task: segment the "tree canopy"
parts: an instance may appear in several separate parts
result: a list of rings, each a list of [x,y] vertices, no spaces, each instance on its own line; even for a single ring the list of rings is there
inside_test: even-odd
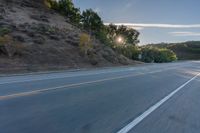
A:
[[[107,35],[110,40],[112,40],[112,42],[115,42],[118,37],[122,37],[124,42],[123,44],[126,45],[135,45],[139,43],[138,36],[139,38],[140,33],[136,30],[123,25],[119,26],[113,25],[115,24],[109,24],[111,25],[107,26]]]
[[[49,4],[50,4],[50,8],[51,8],[57,11],[68,18],[69,18],[70,21],[76,24],[79,24],[80,23],[81,15],[80,9],[75,7],[72,1],[73,0],[61,0],[57,1],[53,0],[48,0]]]
[[[87,10],[83,11],[82,15],[81,20],[82,23],[84,28],[87,29],[88,29],[95,32],[99,32],[103,27],[103,22],[98,14],[91,9],[85,9]]]

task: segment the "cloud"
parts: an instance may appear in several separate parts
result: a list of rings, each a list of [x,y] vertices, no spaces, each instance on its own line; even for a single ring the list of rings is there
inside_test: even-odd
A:
[[[134,28],[136,30],[143,30],[145,28],[143,27],[138,27],[134,26],[130,28]]]
[[[178,28],[176,29],[181,28],[200,28],[200,24],[192,24],[188,25],[174,24],[151,24],[145,23],[147,24],[143,23],[114,23],[112,24],[119,25],[123,25],[133,28],[138,28],[142,29],[147,28]],[[111,23],[105,23],[105,25],[109,25]]]
[[[181,36],[185,37],[186,36],[200,36],[200,33],[196,32],[190,32],[184,31],[186,32],[172,32],[168,33],[174,36]]]

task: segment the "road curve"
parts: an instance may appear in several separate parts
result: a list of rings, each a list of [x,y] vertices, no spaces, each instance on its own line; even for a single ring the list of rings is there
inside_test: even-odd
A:
[[[160,64],[154,64],[145,66],[112,68],[74,72],[61,72],[24,75],[18,75],[0,77],[0,133],[200,133],[200,116],[199,112],[200,108],[200,61],[187,61],[183,62]]]

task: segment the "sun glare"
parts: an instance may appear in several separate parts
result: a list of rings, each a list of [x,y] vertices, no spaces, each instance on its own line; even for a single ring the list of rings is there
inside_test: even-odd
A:
[[[118,37],[117,40],[118,43],[123,43],[123,38],[122,37]]]

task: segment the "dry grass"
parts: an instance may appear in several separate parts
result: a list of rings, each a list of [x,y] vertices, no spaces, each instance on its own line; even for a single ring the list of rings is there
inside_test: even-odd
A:
[[[24,46],[23,45],[18,43],[15,41],[14,40],[12,37],[13,36],[7,35],[3,36],[1,36],[0,39],[0,52],[1,52],[0,54],[4,54],[8,56],[9,57],[13,57],[15,55],[21,55],[23,50],[24,50]]]
[[[80,39],[79,46],[81,52],[85,54],[83,55],[87,55],[88,51],[89,50],[93,48],[92,42],[90,37],[91,36],[85,33],[83,33],[80,35]]]

